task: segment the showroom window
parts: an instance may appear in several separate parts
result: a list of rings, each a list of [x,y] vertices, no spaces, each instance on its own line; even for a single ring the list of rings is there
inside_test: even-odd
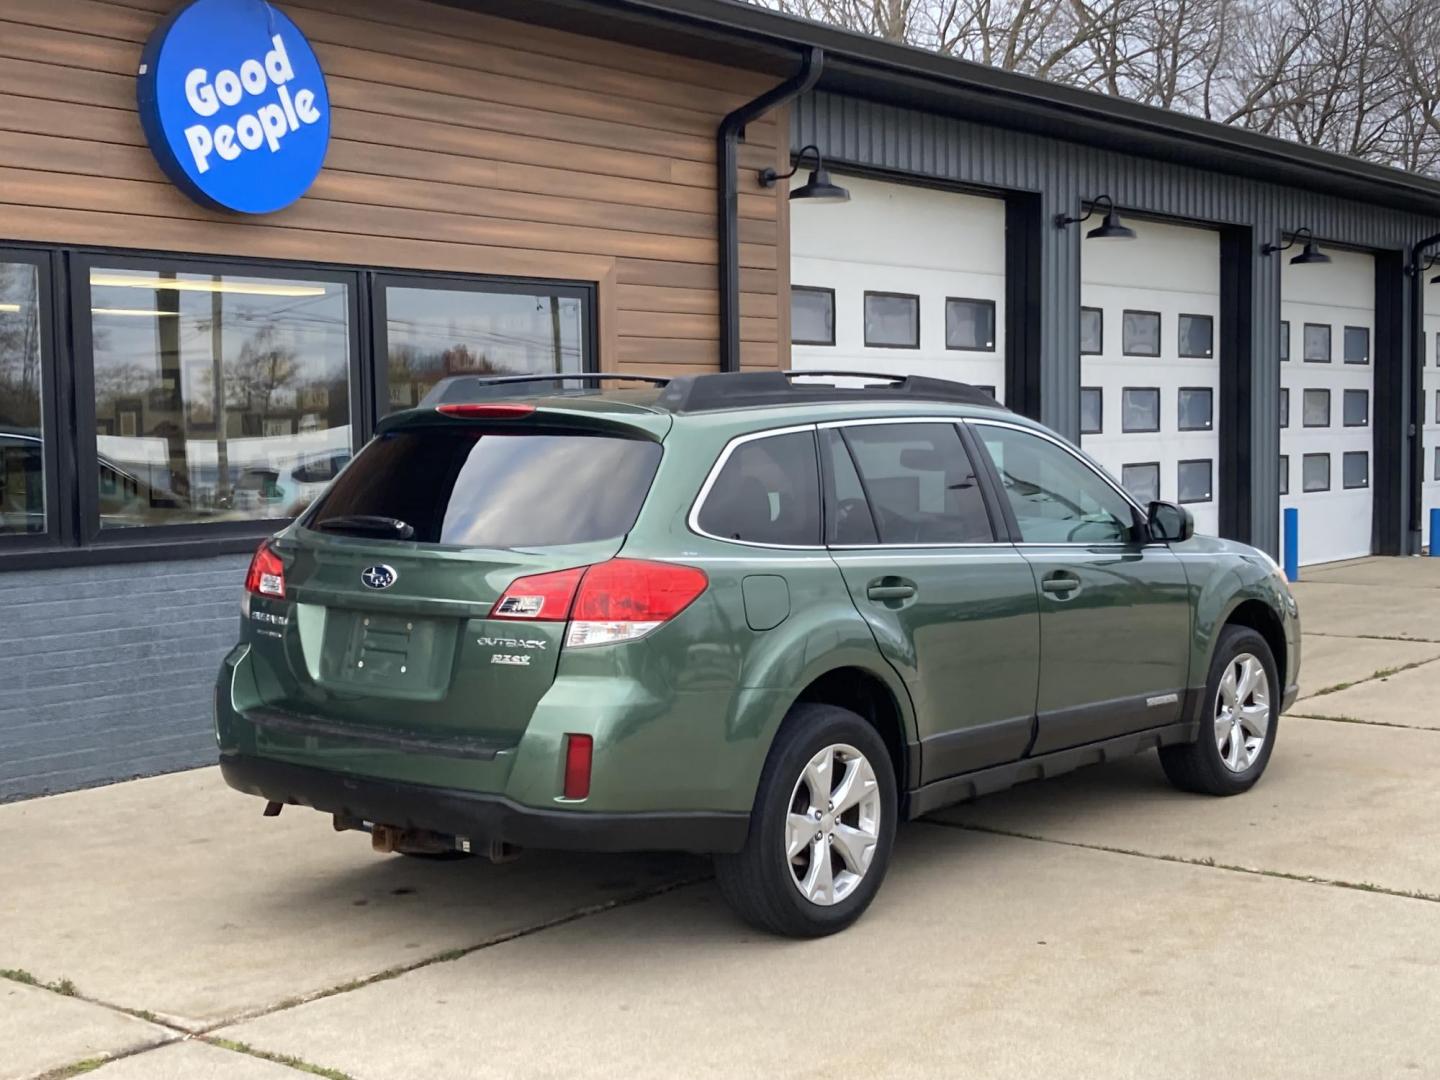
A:
[[[1343,340],[1344,352],[1344,364],[1368,364],[1370,360],[1370,330],[1365,327],[1345,326]]]
[[[1122,351],[1124,355],[1131,356],[1158,357],[1161,353],[1161,314],[1156,312],[1125,310],[1123,314],[1122,325]]]
[[[996,303],[990,300],[959,298],[946,298],[946,348],[950,350],[977,351],[994,351],[996,330]]]
[[[1351,451],[1343,453],[1342,462],[1342,479],[1343,487],[1347,489],[1364,488],[1369,486],[1369,454],[1365,451]]]
[[[1331,363],[1331,353],[1331,327],[1327,324],[1318,324],[1306,323],[1303,328],[1303,362]]]
[[[1103,389],[1099,387],[1082,387],[1080,393],[1080,434],[1101,434],[1103,430]]]
[[[43,260],[0,252],[0,545],[41,540],[51,527],[51,488],[54,477],[53,453],[48,439],[51,425],[46,419],[47,391],[51,378],[46,305],[42,291],[46,285]]]
[[[1208,387],[1183,387],[1178,390],[1178,429],[1184,431],[1210,430],[1213,425],[1213,389]]]
[[[1288,455],[1280,455],[1279,460],[1279,486],[1278,493],[1282,496],[1288,495],[1289,489],[1289,468],[1290,464]]]
[[[1326,453],[1304,454],[1302,461],[1302,491],[1307,492],[1321,492],[1330,490],[1330,455]]]
[[[826,346],[833,346],[835,342],[835,293],[833,289],[805,286],[791,286],[791,344]]]
[[[1290,360],[1290,349],[1291,327],[1289,321],[1282,320],[1280,323],[1280,359],[1282,362]]]
[[[1302,408],[1302,423],[1304,427],[1329,427],[1331,420],[1330,410],[1331,406],[1330,390],[1326,389],[1307,388],[1303,391]]]
[[[1208,502],[1213,499],[1212,475],[1213,471],[1211,459],[1181,460],[1177,466],[1177,500],[1182,503]]]
[[[1343,424],[1348,427],[1363,426],[1368,426],[1369,420],[1369,391],[1361,389],[1346,389],[1343,393],[1342,409],[1343,413]]]
[[[1158,388],[1124,388],[1122,392],[1122,432],[1133,433],[1157,432],[1160,428],[1160,392]]]
[[[1143,507],[1160,499],[1160,464],[1156,462],[1126,464],[1122,465],[1121,484]]]
[[[1213,318],[1208,315],[1182,314],[1178,317],[1178,341],[1179,355],[1183,358],[1210,358],[1213,354]]]
[[[865,292],[864,297],[864,342],[867,347],[902,348],[917,349],[920,344],[920,303],[918,295],[881,292]]]
[[[1279,399],[1279,426],[1282,428],[1288,428],[1290,423],[1290,392],[1288,388],[1281,388]]]
[[[1082,355],[1098,355],[1104,352],[1104,318],[1102,309],[1094,307],[1081,307],[1080,312],[1080,351]]]

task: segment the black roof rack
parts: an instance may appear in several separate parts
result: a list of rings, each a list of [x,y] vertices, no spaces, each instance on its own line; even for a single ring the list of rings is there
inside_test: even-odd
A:
[[[550,383],[559,384],[558,389],[572,389],[578,387],[563,384],[594,384],[606,381],[624,381],[639,382],[661,387],[666,386],[670,380],[663,377],[606,372],[587,372],[583,373],[556,373],[509,375],[463,375],[447,377],[436,384],[421,401],[418,407],[432,407],[445,403],[474,402],[499,398],[533,396],[536,384]]]
[[[678,376],[670,380],[653,404],[679,414],[768,405],[889,401],[931,401],[999,407],[997,400],[987,392],[969,384],[921,376],[833,370],[791,370]],[[798,380],[841,378],[871,380],[884,384],[854,387]]]

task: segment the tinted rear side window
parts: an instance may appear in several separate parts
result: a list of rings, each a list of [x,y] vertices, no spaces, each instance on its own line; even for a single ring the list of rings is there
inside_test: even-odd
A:
[[[583,543],[624,536],[633,525],[658,467],[662,449],[655,442],[578,433],[516,433],[467,428],[445,429],[428,428],[386,433],[370,443],[331,488],[306,524],[312,528],[332,519],[353,515],[374,515],[396,518],[414,527],[414,541],[483,548],[528,548]]]
[[[696,521],[700,529],[711,536],[756,543],[817,547],[820,543],[820,493],[814,435],[810,430],[749,440],[734,447],[706,497]]]
[[[872,509],[882,544],[942,544],[988,542],[994,537],[975,471],[952,424],[909,423],[889,425],[855,425],[841,429],[852,453]]]

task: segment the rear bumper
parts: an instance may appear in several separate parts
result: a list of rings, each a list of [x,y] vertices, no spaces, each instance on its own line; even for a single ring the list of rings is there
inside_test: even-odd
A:
[[[656,850],[707,853],[736,852],[744,845],[749,823],[748,814],[723,812],[636,812],[614,813],[540,809],[524,806],[503,797],[432,786],[355,776],[238,753],[223,753],[220,762],[223,778],[235,790],[284,804],[307,806],[321,811],[404,828],[421,829],[467,838],[474,843],[501,841],[521,847],[611,852]]]

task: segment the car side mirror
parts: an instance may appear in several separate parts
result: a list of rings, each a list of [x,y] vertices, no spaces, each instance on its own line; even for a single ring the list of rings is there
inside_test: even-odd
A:
[[[1181,542],[1188,540],[1194,535],[1194,517],[1187,508],[1170,502],[1156,501],[1149,504],[1147,522],[1151,538],[1156,541]]]

